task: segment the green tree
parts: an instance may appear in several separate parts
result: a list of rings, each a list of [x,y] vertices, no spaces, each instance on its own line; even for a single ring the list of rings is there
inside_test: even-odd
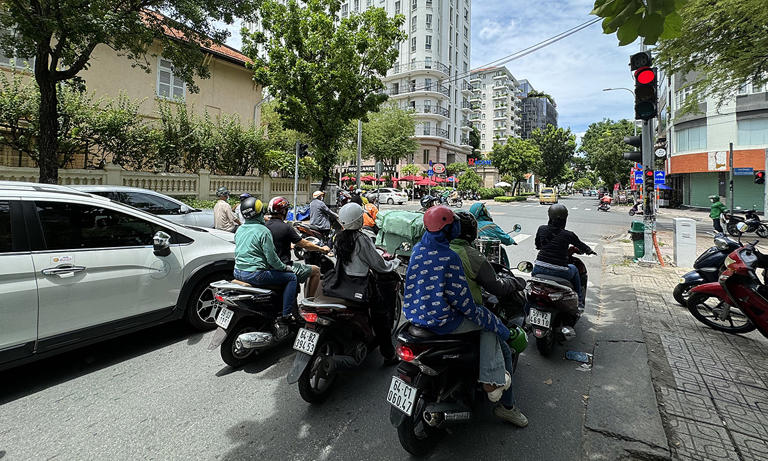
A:
[[[344,139],[344,133],[351,120],[366,119],[368,112],[375,112],[387,98],[381,79],[393,65],[399,55],[395,43],[405,40],[406,35],[401,29],[405,19],[400,15],[390,19],[383,8],[370,8],[363,12],[338,20],[341,3],[336,0],[309,0],[302,2],[291,0],[284,4],[277,0],[264,0],[260,11],[261,23],[268,34],[258,32],[244,36],[244,52],[253,59],[255,80],[269,87],[270,93],[277,98],[276,110],[281,116],[286,127],[306,134],[315,150],[315,158],[322,172],[322,188],[329,181]],[[260,55],[258,44],[263,44],[265,55]]]
[[[399,161],[410,156],[418,148],[418,144],[413,137],[415,133],[415,122],[413,114],[394,105],[387,105],[378,112],[369,115],[369,121],[363,124],[362,131],[362,150],[366,157],[371,157],[377,161],[381,161],[384,167],[384,171],[394,175],[396,166]]]
[[[592,189],[593,187],[593,183],[588,178],[584,177],[581,178],[575,181],[574,185],[574,189],[580,190],[583,189]]]
[[[546,185],[553,186],[559,185],[565,179],[567,168],[574,154],[576,148],[575,135],[571,133],[570,129],[556,128],[550,124],[543,130],[537,129],[532,132],[531,138],[538,147],[541,153],[541,158],[535,168],[535,172]]]
[[[400,172],[402,176],[415,175],[419,175],[421,172],[421,168],[414,164],[408,164],[401,167],[401,168]]]
[[[91,148],[93,164],[101,166],[109,162],[136,170],[143,170],[153,162],[153,151],[147,148],[153,145],[155,140],[152,129],[138,113],[142,101],[132,101],[124,94],[120,94],[115,100],[103,101],[100,109],[90,120],[93,144]]]
[[[589,165],[606,185],[612,185],[616,183],[627,184],[632,162],[623,158],[623,153],[632,148],[623,142],[624,136],[632,136],[634,129],[633,123],[625,119],[615,122],[609,119],[590,124],[582,140],[580,149],[584,154]]]
[[[224,116],[218,119],[213,139],[216,145],[216,154],[210,167],[215,171],[219,171],[229,175],[245,175],[255,170],[259,170],[265,173],[269,171],[270,165],[267,154],[269,150],[269,144],[263,134],[262,130],[252,126],[247,128],[242,126],[238,116]]]
[[[639,37],[643,37],[645,45],[655,44],[659,39],[665,39],[680,36],[683,19],[679,13],[682,7],[691,0],[596,0],[591,14],[603,18],[602,25],[604,34],[612,34],[616,33],[620,46],[627,45],[633,42]],[[737,3],[741,0],[722,2],[704,1],[709,4],[721,3],[726,4]],[[721,26],[729,23],[722,23]]]
[[[656,60],[668,76],[674,74],[685,76],[695,71],[696,78],[691,82],[693,91],[684,105],[682,113],[698,110],[698,103],[705,96],[710,96],[722,102],[732,97],[735,90],[750,81],[756,86],[762,87],[768,84],[768,41],[765,28],[768,23],[768,7],[764,0],[736,0],[726,1],[690,0],[680,11],[682,18],[682,31],[678,36],[662,40],[657,50],[659,54]]]
[[[472,155],[476,157],[478,156],[480,152],[481,138],[480,133],[478,128],[473,123],[472,129],[469,134],[469,143],[472,147]]]
[[[476,191],[480,188],[482,183],[482,178],[473,170],[469,169],[461,175],[460,180],[457,186],[457,189],[461,190]]]
[[[510,176],[513,184],[513,193],[516,191],[521,181],[525,181],[525,174],[530,173],[535,169],[540,162],[541,158],[541,152],[538,145],[532,140],[525,140],[520,138],[510,137],[505,144],[495,144],[493,149],[490,154],[493,165],[496,166],[501,174]]]
[[[197,91],[193,77],[209,77],[210,69],[204,62],[204,53],[200,46],[223,42],[227,35],[226,30],[215,25],[218,20],[231,24],[235,15],[246,16],[252,12],[254,3],[249,1],[227,0],[212,2],[205,0],[153,0],[131,1],[95,0],[84,3],[78,0],[14,0],[0,3],[0,31],[13,31],[0,34],[0,48],[6,56],[29,56],[35,58],[34,76],[39,94],[38,117],[37,161],[40,172],[40,182],[57,183],[62,149],[60,144],[62,124],[60,97],[63,82],[83,83],[78,74],[89,65],[92,52],[99,45],[104,45],[133,60],[134,65],[149,70],[149,62],[146,58],[153,44],[159,43],[164,56],[174,63],[174,73],[188,83],[189,91]]]
[[[468,164],[461,162],[455,162],[446,166],[446,174],[449,176],[457,176],[457,177],[461,175],[468,170]]]

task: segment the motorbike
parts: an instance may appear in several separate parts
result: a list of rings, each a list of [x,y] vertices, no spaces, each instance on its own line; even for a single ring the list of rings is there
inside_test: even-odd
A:
[[[503,267],[507,267],[509,259],[505,249],[502,245],[500,240],[483,237],[482,236],[477,238],[473,244],[490,262],[495,263]],[[515,224],[512,230],[506,233],[509,234],[519,232],[523,229],[519,224]]]
[[[740,243],[733,240],[723,234],[719,234],[714,237],[714,245],[702,253],[695,261],[693,267],[695,269],[683,275],[674,289],[673,294],[674,299],[682,306],[687,306],[687,299],[691,288],[706,283],[716,282],[720,274],[725,268],[723,264],[728,254],[740,247]]]
[[[336,226],[332,226],[331,230],[326,230],[318,228],[306,222],[301,222],[297,221],[292,223],[294,228],[302,239],[310,240],[318,246],[332,246],[332,242],[336,232]],[[303,248],[294,245],[293,251],[295,257],[299,260],[305,259],[306,252]]]
[[[341,371],[353,369],[361,365],[369,353],[377,347],[377,339],[371,325],[371,313],[368,306],[339,299],[321,296],[304,298],[299,304],[299,313],[304,321],[304,326],[299,329],[292,347],[297,351],[292,369],[287,378],[289,384],[298,383],[299,393],[304,401],[314,404],[323,402],[330,394]],[[402,290],[403,278],[398,270],[384,274],[370,272],[380,292],[390,293],[394,298],[395,308],[391,331],[398,325],[402,314]],[[395,256],[384,254],[385,258],[391,258]]]
[[[641,202],[637,200],[630,209],[629,212],[629,216],[633,216],[637,214],[639,215],[643,215],[643,211]]]
[[[391,381],[386,398],[390,405],[390,422],[396,429],[402,447],[412,455],[423,456],[431,451],[447,431],[454,425],[467,422],[472,418],[473,408],[477,402],[485,400],[485,393],[477,382],[479,373],[479,331],[450,335],[438,335],[428,330],[407,322],[398,330],[396,352],[401,361]],[[523,309],[524,298],[521,294],[511,299],[498,300],[484,292],[484,304],[507,325],[524,327],[525,317]],[[493,264],[499,277],[512,276],[511,271],[505,267]],[[515,368],[519,355],[512,349]]]
[[[577,293],[569,280],[551,275],[538,274],[532,276],[526,288],[526,297],[529,309],[528,320],[533,330],[537,348],[542,355],[546,356],[550,355],[556,342],[561,343],[575,338],[576,334],[574,326],[582,314]],[[576,247],[571,246],[569,250],[569,264],[574,264],[579,271],[581,284],[582,298],[586,297],[588,274],[585,264],[573,255],[580,253]],[[522,272],[532,272],[533,264],[524,260],[517,268]]]
[[[609,202],[600,202],[600,203],[597,209],[598,211],[602,211],[607,212],[609,211],[611,207]]]
[[[728,233],[732,236],[737,237],[744,233],[750,233],[755,232],[760,238],[768,238],[768,226],[760,221],[759,217],[755,209],[746,210],[744,217],[735,214],[729,210],[724,211],[721,216],[722,223],[724,224]],[[743,232],[738,229],[738,223],[742,222],[746,224]]]

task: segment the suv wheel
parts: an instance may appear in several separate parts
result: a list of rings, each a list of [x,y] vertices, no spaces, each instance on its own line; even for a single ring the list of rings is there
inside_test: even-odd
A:
[[[208,330],[215,328],[215,320],[218,313],[218,308],[214,302],[214,292],[209,285],[214,282],[221,280],[230,280],[232,275],[222,272],[205,277],[202,281],[198,282],[191,294],[187,305],[185,314],[187,322],[194,328],[201,331]]]

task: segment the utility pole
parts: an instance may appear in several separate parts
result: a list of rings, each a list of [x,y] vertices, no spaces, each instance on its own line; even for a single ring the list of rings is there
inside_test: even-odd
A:
[[[733,158],[733,144],[732,141],[729,145],[729,196],[731,216],[733,216],[734,208],[734,181]]]
[[[299,172],[299,158],[301,145],[300,141],[296,141],[295,152],[294,182],[293,205],[293,220],[297,222],[297,195]]]
[[[764,182],[764,203],[763,214],[764,218],[768,216],[768,182]],[[764,171],[768,174],[768,147],[765,150],[765,161],[764,159],[765,166]]]
[[[362,120],[358,120],[358,124],[357,147],[357,160],[356,183],[356,188],[361,190],[361,161],[362,163],[361,154],[362,130]]]
[[[645,262],[656,262],[654,250],[653,236],[656,222],[654,196],[655,187],[653,186],[654,177],[644,176],[645,199],[643,207],[644,219],[644,240],[645,252],[642,260]],[[643,164],[645,171],[654,170],[653,145],[654,147],[653,124],[653,119],[643,121],[641,136],[642,138],[642,154]],[[651,180],[651,184],[646,183]]]

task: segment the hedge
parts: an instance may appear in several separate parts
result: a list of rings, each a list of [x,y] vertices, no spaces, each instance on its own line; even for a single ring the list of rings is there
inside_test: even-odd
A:
[[[479,188],[478,193],[481,199],[487,200],[489,199],[493,199],[498,196],[502,196],[505,194],[505,190],[502,188]]]
[[[494,197],[494,201],[504,203],[522,201],[526,201],[528,197],[522,196],[496,196],[498,197]]]

